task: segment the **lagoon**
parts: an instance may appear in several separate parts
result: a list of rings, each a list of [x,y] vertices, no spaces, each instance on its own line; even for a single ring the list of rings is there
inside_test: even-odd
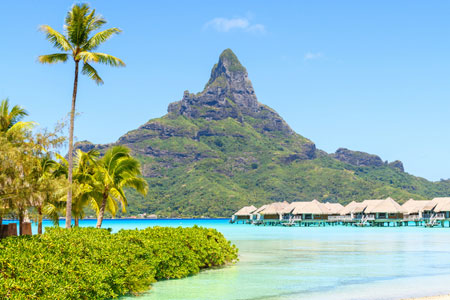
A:
[[[444,294],[450,294],[450,228],[397,227],[393,228],[366,228],[337,226],[323,227],[292,227],[256,226],[241,224],[229,224],[227,220],[208,219],[182,220],[129,220],[104,220],[103,227],[114,230],[141,228],[152,226],[190,226],[197,225],[215,228],[221,232],[239,248],[240,260],[234,265],[202,272],[198,275],[178,280],[171,280],[155,283],[150,291],[139,297],[124,297],[123,300],[137,299],[142,300],[231,300],[285,300],[289,299],[300,300],[307,299],[354,300],[358,299],[379,300],[401,299],[411,297]],[[95,226],[95,220],[82,220],[80,226]],[[51,226],[50,222],[46,221],[43,226]]]

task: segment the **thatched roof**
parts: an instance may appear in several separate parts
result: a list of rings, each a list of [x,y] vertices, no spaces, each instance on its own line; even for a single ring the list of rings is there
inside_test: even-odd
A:
[[[263,215],[269,215],[278,214],[282,213],[283,209],[287,207],[290,204],[285,201],[283,202],[276,202],[268,205],[262,210],[259,213]]]
[[[242,208],[233,215],[238,216],[248,216],[258,209],[254,206],[252,205],[250,206],[246,206]]]
[[[309,203],[310,202],[303,201],[301,202],[293,202],[291,203],[283,209],[282,213],[286,214],[291,213],[296,209],[298,209],[303,206],[307,203]]]
[[[353,213],[363,213],[361,212],[367,213],[382,202],[384,201],[379,199],[375,199],[373,200],[365,200],[359,204],[355,208],[353,211]]]
[[[309,202],[305,202],[304,205],[300,205],[293,210],[292,213],[295,214],[312,214],[319,215],[330,214],[330,210],[324,205],[326,204],[321,203],[315,199],[313,201]]]
[[[343,215],[351,214],[356,206],[362,203],[360,203],[353,201],[349,203],[341,209],[340,214]]]
[[[339,203],[335,203],[325,202],[324,205],[329,209],[331,214],[339,214],[340,212],[344,207],[344,206]]]
[[[402,208],[405,213],[409,214],[413,214],[418,213],[422,211],[427,210],[426,207],[431,205],[432,200],[418,200],[410,199],[402,205]]]
[[[377,202],[370,202],[364,211],[364,213],[403,213],[404,211],[400,205],[396,201],[389,197],[384,200],[374,200]]]
[[[254,214],[258,214],[259,213],[267,207],[269,205],[264,205],[262,206],[252,213]]]
[[[438,198],[434,198],[434,199],[429,201],[425,206],[424,204],[423,210],[426,211],[430,211],[434,210],[434,209],[438,203]]]
[[[450,197],[441,197],[437,198],[434,198],[432,201],[436,203],[437,203],[433,210],[436,212],[445,212],[450,211]]]

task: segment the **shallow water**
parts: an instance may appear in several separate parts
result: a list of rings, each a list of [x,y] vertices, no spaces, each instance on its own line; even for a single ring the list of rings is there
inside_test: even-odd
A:
[[[239,248],[239,262],[227,267],[205,271],[198,275],[183,279],[164,281],[154,284],[152,290],[139,298],[131,297],[125,299],[156,300],[181,299],[209,300],[250,299],[254,300],[319,299],[341,300],[346,299],[400,299],[410,297],[443,294],[450,294],[450,228],[432,228],[410,227],[386,228],[326,227],[278,227],[229,224],[227,220],[104,220],[104,228],[110,227],[115,231],[120,229],[143,228],[150,226],[191,226],[195,224],[218,229]],[[80,226],[95,226],[95,220],[83,220]]]

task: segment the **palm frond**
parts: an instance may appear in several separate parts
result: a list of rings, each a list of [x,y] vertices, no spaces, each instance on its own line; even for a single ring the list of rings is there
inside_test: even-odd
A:
[[[98,58],[98,63],[99,63],[115,67],[124,67],[126,66],[124,62],[120,59],[111,55],[106,54],[102,53],[92,53],[95,54]]]
[[[29,114],[23,108],[18,105],[13,106],[11,110],[9,110],[9,99],[3,99],[0,105],[0,131],[6,132],[7,131],[11,129],[14,125],[20,121],[26,116]]]
[[[119,145],[112,148],[107,151],[102,159],[102,163],[107,172],[114,170],[120,159],[125,157],[129,157],[130,149],[124,146]]]
[[[136,191],[137,191],[143,195],[146,195],[148,191],[148,184],[146,180],[140,177],[133,177],[135,176],[124,179],[121,183],[121,186],[124,187],[130,187],[136,189]]]
[[[110,191],[111,196],[115,199],[120,203],[121,203],[122,208],[122,212],[126,212],[126,206],[128,206],[127,199],[122,189],[118,188],[112,188]]]
[[[93,9],[89,15],[89,16],[86,17],[86,27],[88,34],[96,30],[101,28],[103,25],[107,23],[107,21],[100,15],[95,15],[95,9]]]
[[[56,48],[65,51],[71,50],[73,48],[72,47],[69,42],[64,35],[60,33],[51,27],[47,25],[41,25],[39,29],[46,34],[46,39],[50,41],[53,45]]]
[[[43,55],[39,56],[38,59],[39,62],[45,64],[53,64],[61,62],[63,62],[63,63],[67,61],[69,56],[65,53],[54,53],[56,54]]]
[[[37,124],[38,123],[30,121],[28,122],[22,122],[22,121],[16,123],[8,129],[8,133],[11,134],[12,134],[25,131],[26,130],[30,130],[34,128]]]
[[[82,74],[86,75],[93,80],[99,85],[105,84],[104,83],[102,79],[98,74],[98,73],[95,68],[92,67],[89,63],[85,62],[84,62],[82,70]]]
[[[76,59],[82,60],[86,63],[87,62],[94,62],[116,67],[124,67],[125,63],[120,59],[108,54],[85,51],[81,51],[77,56]]]
[[[120,159],[114,169],[114,173],[117,174],[122,174],[127,173],[131,175],[140,175],[140,162],[135,159],[131,157],[125,157],[121,159]]]
[[[120,29],[116,28],[111,28],[97,33],[91,37],[83,48],[87,50],[91,50],[96,49],[99,45],[103,43],[112,37],[113,35],[118,34],[122,32]]]
[[[75,46],[79,47],[86,43],[88,35],[87,26],[89,21],[88,18],[92,12],[87,4],[74,4],[72,8],[67,14],[65,21],[65,29],[67,32],[68,40]]]
[[[50,218],[54,225],[57,226],[59,223],[59,217],[58,212],[62,212],[60,211],[64,210],[54,204],[50,203],[47,203],[43,208],[43,210],[42,210],[45,215]]]

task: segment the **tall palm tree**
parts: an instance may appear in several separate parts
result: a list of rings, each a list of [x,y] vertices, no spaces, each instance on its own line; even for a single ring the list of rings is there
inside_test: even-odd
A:
[[[82,74],[86,75],[100,85],[103,81],[91,63],[99,63],[115,67],[125,66],[124,62],[118,58],[107,54],[93,51],[114,35],[122,31],[117,28],[112,28],[101,31],[94,34],[93,33],[101,28],[106,22],[104,18],[95,14],[95,10],[90,8],[87,4],[75,4],[65,18],[64,35],[46,24],[39,28],[45,33],[47,39],[52,43],[54,47],[64,52],[39,56],[38,61],[44,64],[52,64],[62,62],[66,62],[71,57],[75,64],[75,71],[70,118],[68,159],[69,160],[68,175],[68,181],[70,186],[72,183],[73,161],[73,143],[74,121],[78,83],[79,63],[83,63],[82,70]],[[66,228],[71,228],[72,208],[72,189],[69,188],[66,206]]]
[[[21,120],[29,114],[23,108],[18,105],[13,106],[10,110],[9,99],[3,99],[0,105],[0,132],[6,132],[11,129],[15,126],[19,126],[22,124]]]
[[[96,197],[99,202],[99,207],[96,227],[101,228],[104,215],[107,205],[109,206],[109,210],[114,214],[117,203],[120,203],[124,212],[126,211],[127,199],[124,192],[124,188],[133,188],[143,195],[147,193],[148,187],[147,183],[141,176],[140,165],[138,161],[130,155],[130,150],[123,146],[115,146],[107,151],[103,157],[98,162],[98,167],[95,175],[96,183],[96,189],[101,197]]]

